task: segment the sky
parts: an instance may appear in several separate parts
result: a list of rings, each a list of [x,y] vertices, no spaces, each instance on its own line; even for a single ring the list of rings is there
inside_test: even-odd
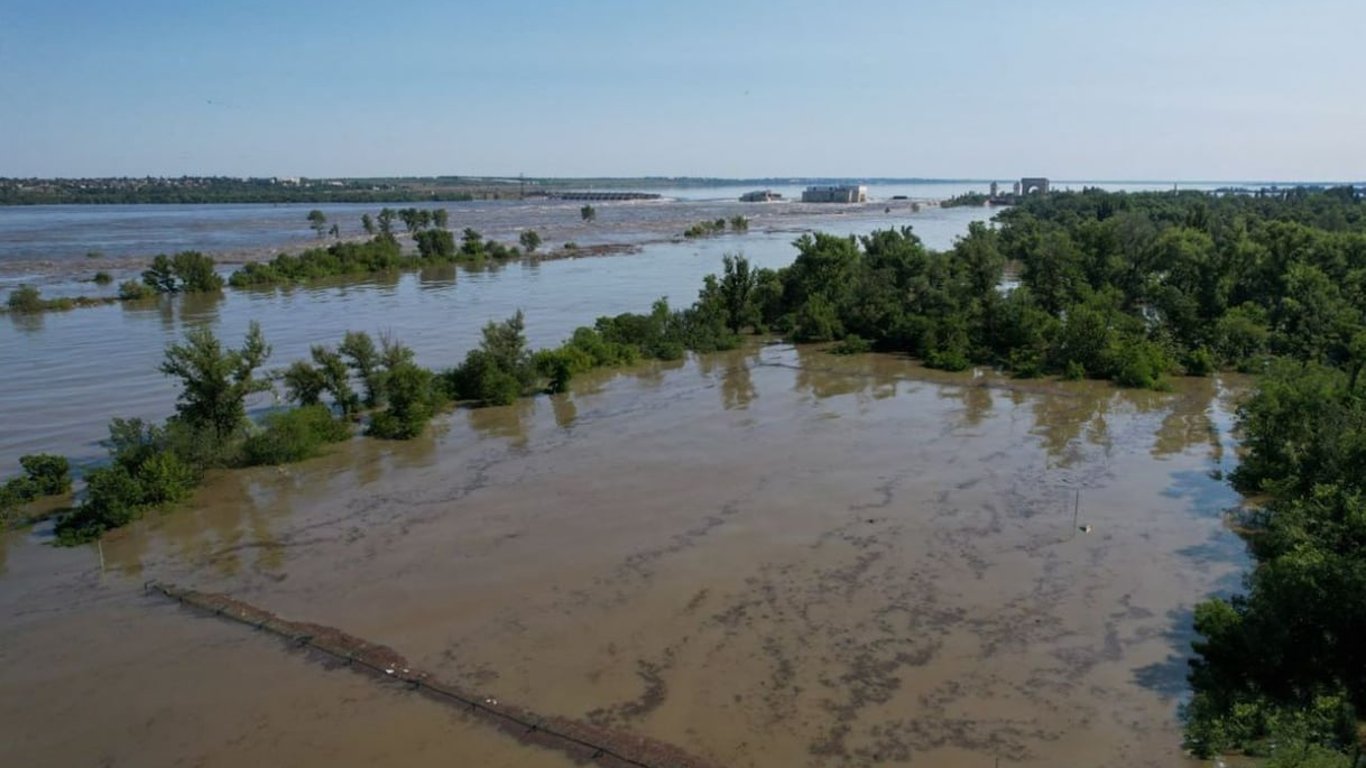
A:
[[[354,176],[431,175],[1009,178],[1032,174],[1072,180],[1179,180],[1353,181],[1366,179],[1366,6],[1362,0],[1042,0],[900,1],[772,0],[415,2],[0,0],[0,176]]]

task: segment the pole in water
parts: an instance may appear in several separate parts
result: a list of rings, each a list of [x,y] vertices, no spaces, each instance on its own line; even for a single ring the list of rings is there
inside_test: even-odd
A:
[[[1077,489],[1076,492],[1074,506],[1074,521],[1073,526],[1074,530],[1079,526],[1079,513],[1080,489]]]
[[[100,568],[102,574],[105,570],[105,560],[102,545],[102,540],[97,540],[97,547],[99,556]]]

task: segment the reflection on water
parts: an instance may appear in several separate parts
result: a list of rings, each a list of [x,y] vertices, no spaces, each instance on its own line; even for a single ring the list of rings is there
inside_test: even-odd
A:
[[[556,425],[564,430],[572,427],[577,416],[577,408],[571,394],[565,393],[551,396],[548,398],[554,413]]]
[[[456,412],[412,444],[357,439],[302,465],[215,474],[188,507],[144,520],[105,542],[108,572],[129,591],[149,577],[234,593],[293,618],[330,624],[393,647],[451,680],[542,712],[585,718],[685,745],[723,764],[764,766],[987,765],[1185,765],[1172,706],[1188,651],[1190,604],[1236,579],[1246,555],[1220,514],[1237,496],[1209,474],[1225,460],[1236,380],[1177,380],[1169,393],[1129,393],[1098,382],[1012,381],[981,372],[942,373],[890,355],[835,356],[821,350],[773,345],[583,376],[567,394]],[[89,630],[120,614],[59,568],[15,570],[0,577],[0,611],[26,616],[43,600],[50,618],[0,627],[0,647],[20,657],[90,644],[89,656],[64,660],[72,674],[102,667],[113,651],[161,628],[126,620],[117,636]],[[16,728],[38,727],[56,715],[81,718],[116,752],[136,748],[135,714],[82,699],[49,699],[23,665],[0,665],[0,687],[35,705],[9,715]],[[319,742],[334,738],[322,695],[333,677],[312,669],[273,693],[293,704],[253,732],[289,748],[299,728],[316,728]],[[241,660],[220,643],[200,643],[162,661],[177,679]],[[191,730],[146,746],[177,761],[215,747]],[[230,678],[215,682],[228,718],[264,694]],[[416,729],[412,744],[469,744],[440,723]],[[525,748],[508,738],[488,748],[489,760],[516,765]],[[46,759],[73,763],[81,744],[46,746]],[[414,763],[416,746],[389,745],[388,763]],[[1070,503],[1081,488],[1080,518],[1095,531],[1078,532]],[[272,664],[280,649],[268,644],[253,652]],[[373,748],[387,730],[357,738]],[[35,757],[21,745],[17,765]]]
[[[469,426],[485,437],[505,439],[513,447],[522,448],[528,443],[528,423],[536,411],[540,398],[523,398],[508,406],[488,406],[469,409],[465,411]]]
[[[30,334],[37,333],[43,330],[45,326],[45,319],[49,313],[35,313],[31,314],[10,312],[6,314],[14,330],[19,333]]]

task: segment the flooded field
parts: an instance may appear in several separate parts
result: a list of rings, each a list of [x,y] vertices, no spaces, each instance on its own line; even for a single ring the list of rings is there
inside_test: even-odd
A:
[[[105,540],[102,552],[48,549],[40,533],[0,538],[0,764],[560,765],[563,757],[518,743],[427,699],[313,662],[262,635],[141,594],[150,578],[229,594],[292,619],[322,623],[393,648],[446,680],[535,710],[656,737],[723,765],[767,766],[1184,766],[1175,711],[1183,692],[1192,605],[1207,594],[1235,587],[1246,558],[1221,514],[1238,499],[1217,476],[1233,466],[1232,407],[1241,382],[1227,379],[1179,379],[1170,393],[1120,391],[1100,382],[1043,383],[935,373],[886,355],[841,357],[779,344],[583,379],[570,394],[450,415],[412,444],[359,439],[304,465],[219,474],[184,509],[152,517]]]

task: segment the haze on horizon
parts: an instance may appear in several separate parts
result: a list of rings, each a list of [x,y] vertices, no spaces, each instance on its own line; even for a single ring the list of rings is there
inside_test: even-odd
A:
[[[1105,3],[1064,0],[1030,4],[989,0],[958,4],[869,1],[846,7],[817,1],[649,3],[609,0],[578,4],[523,0],[495,3],[411,2],[401,8],[358,2],[189,4],[168,1],[8,0],[0,8],[0,176],[295,175],[788,176],[1003,178],[1037,173],[1065,179],[1350,181],[1366,179],[1366,100],[1361,99],[1366,4],[1349,0]]]

